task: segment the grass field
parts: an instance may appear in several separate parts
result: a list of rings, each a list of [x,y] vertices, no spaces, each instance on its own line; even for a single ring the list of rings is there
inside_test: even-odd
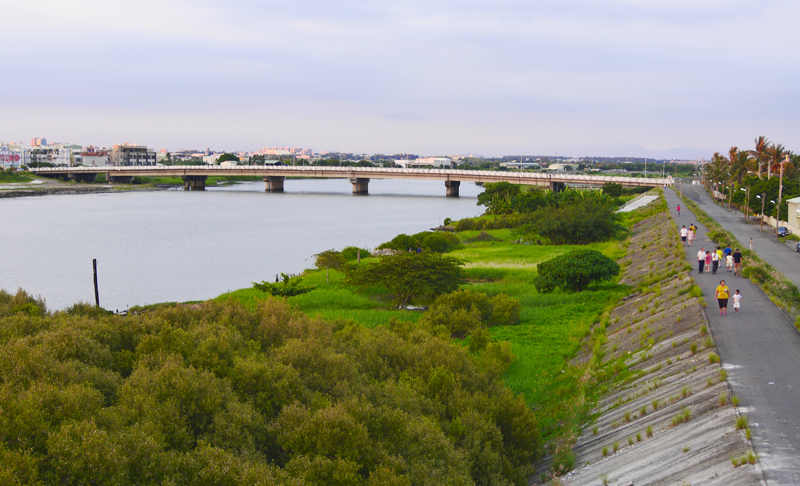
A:
[[[518,299],[521,304],[521,324],[515,325],[490,328],[492,339],[509,342],[516,358],[504,377],[508,386],[525,397],[529,405],[538,412],[545,434],[552,432],[574,412],[565,404],[574,402],[581,393],[581,372],[569,366],[568,361],[576,355],[582,337],[588,334],[592,323],[596,322],[601,314],[615,305],[628,289],[613,282],[595,286],[579,294],[562,292],[538,294],[533,283],[537,264],[579,247],[515,244],[510,230],[491,230],[494,241],[466,243],[464,248],[450,254],[465,261],[469,283],[466,288],[492,295],[503,293]],[[344,284],[342,274],[332,270],[327,284],[324,270],[308,270],[303,277],[303,284],[317,286],[312,292],[288,299],[307,315],[328,320],[343,319],[357,321],[367,327],[385,325],[392,319],[416,321],[423,311],[390,309],[373,295],[358,293]],[[266,296],[255,289],[242,289],[218,298],[233,298],[250,305]],[[624,254],[618,240],[589,246],[616,260]],[[463,241],[472,240],[479,232],[457,233]]]
[[[22,183],[29,182],[34,179],[19,172],[16,172],[0,170],[0,183]]]

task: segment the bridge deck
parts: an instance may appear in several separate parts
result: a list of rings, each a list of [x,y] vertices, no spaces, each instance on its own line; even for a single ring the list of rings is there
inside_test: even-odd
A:
[[[458,169],[423,169],[401,168],[359,167],[276,166],[237,166],[231,167],[205,166],[103,166],[99,167],[63,167],[32,169],[36,175],[71,175],[104,173],[113,176],[183,177],[188,176],[233,176],[338,178],[434,180],[489,183],[498,182],[507,182],[515,184],[548,186],[554,183],[599,185],[607,183],[615,183],[625,186],[654,186],[673,185],[673,178],[639,178],[558,173],[554,174],[527,172],[468,170]]]

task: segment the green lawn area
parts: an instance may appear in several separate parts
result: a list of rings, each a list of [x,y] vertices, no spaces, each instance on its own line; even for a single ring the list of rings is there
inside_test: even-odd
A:
[[[16,171],[10,171],[0,170],[0,183],[24,183],[29,182],[34,179],[20,172]]]
[[[529,405],[538,412],[545,433],[551,431],[572,412],[566,405],[580,394],[580,370],[570,369],[567,363],[578,351],[580,339],[588,334],[591,324],[597,321],[602,313],[615,305],[628,289],[613,282],[595,286],[581,293],[558,292],[550,294],[539,294],[532,283],[536,274],[536,264],[580,247],[515,244],[510,230],[490,230],[493,241],[467,243],[464,248],[449,254],[465,261],[469,283],[465,288],[493,295],[504,293],[518,299],[521,304],[521,324],[515,325],[490,328],[492,339],[509,342],[516,358],[505,375],[506,384],[515,391],[524,395]],[[312,292],[289,298],[291,302],[308,315],[329,320],[341,319],[354,320],[368,327],[387,324],[392,318],[415,322],[423,311],[390,309],[373,294],[357,293],[342,282],[343,274],[332,270],[327,284],[324,270],[308,270],[303,277],[303,284],[317,286]],[[219,297],[236,299],[251,306],[266,295],[254,289],[242,289]],[[618,240],[588,246],[616,260],[625,254]],[[457,233],[464,242],[477,236],[477,231]]]

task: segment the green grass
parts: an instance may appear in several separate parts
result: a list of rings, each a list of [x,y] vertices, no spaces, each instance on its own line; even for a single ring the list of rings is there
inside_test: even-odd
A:
[[[574,403],[586,391],[580,386],[583,369],[570,366],[569,362],[580,348],[580,340],[588,334],[594,322],[629,290],[612,282],[596,285],[579,294],[560,292],[540,295],[535,288],[536,264],[579,247],[571,246],[522,245],[512,243],[515,239],[509,230],[487,230],[497,240],[466,243],[464,248],[450,254],[465,261],[469,284],[464,288],[492,295],[504,293],[518,299],[521,305],[521,323],[515,326],[494,327],[489,330],[493,340],[509,342],[516,357],[505,374],[505,382],[514,391],[523,395],[530,406],[537,410],[545,434],[551,433],[576,413],[564,403]],[[357,292],[343,283],[343,274],[330,270],[330,283],[326,283],[325,270],[307,270],[303,277],[303,284],[317,287],[312,292],[289,298],[290,302],[308,315],[328,320],[354,320],[368,327],[384,326],[393,319],[416,322],[422,315],[422,311],[390,309],[377,292]],[[255,289],[243,289],[217,297],[221,299],[232,298],[252,306],[266,296]],[[602,252],[613,259],[621,258],[625,254],[618,240],[586,246]],[[474,237],[479,231],[467,231],[458,233],[463,242]]]
[[[34,179],[20,172],[16,171],[10,171],[0,170],[0,183],[24,183],[29,182]]]

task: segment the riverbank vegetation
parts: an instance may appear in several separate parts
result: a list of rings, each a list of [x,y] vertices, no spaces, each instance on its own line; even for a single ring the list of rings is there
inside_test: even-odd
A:
[[[30,182],[34,179],[26,175],[19,171],[7,169],[8,170],[0,170],[0,183],[23,183]]]
[[[303,275],[303,292],[270,293],[295,279],[233,292],[204,303],[162,305],[122,318],[81,303],[63,312],[47,313],[44,303],[24,293],[0,293],[0,444],[0,478],[35,484],[409,484],[526,484],[545,441],[561,435],[588,414],[586,367],[570,365],[595,323],[630,290],[612,280],[613,268],[578,292],[557,285],[547,293],[537,291],[538,265],[577,250],[593,250],[614,261],[623,256],[622,232],[608,232],[603,240],[581,245],[525,244],[511,228],[402,236],[386,243],[386,257],[350,247]],[[408,295],[393,288],[401,278],[374,278],[417,266],[429,261],[455,268],[451,275],[434,265],[417,269],[433,283]],[[561,207],[609,196],[590,194],[560,201]],[[626,227],[648,210],[612,220]]]

